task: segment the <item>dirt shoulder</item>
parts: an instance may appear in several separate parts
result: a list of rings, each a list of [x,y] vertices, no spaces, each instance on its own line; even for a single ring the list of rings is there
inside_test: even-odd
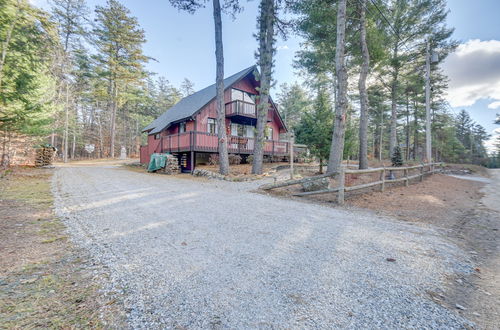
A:
[[[475,272],[468,274],[461,274],[448,278],[446,285],[447,289],[441,292],[427,292],[435,302],[454,310],[473,321],[482,329],[494,329],[500,322],[500,316],[498,310],[500,291],[500,251],[499,246],[500,212],[495,211],[493,206],[500,205],[500,171],[488,175],[492,181],[488,184],[473,180],[473,177],[462,179],[439,174],[428,178],[422,182],[406,187],[393,187],[383,192],[371,192],[350,198],[345,202],[349,207],[368,209],[380,214],[396,217],[402,220],[433,225],[441,231],[445,237],[462,248],[475,266]]]
[[[99,287],[92,263],[82,251],[75,248],[68,239],[64,225],[53,215],[53,201],[50,187],[51,169],[18,168],[0,178],[0,328],[101,328],[105,326],[100,317],[103,303],[99,297]]]

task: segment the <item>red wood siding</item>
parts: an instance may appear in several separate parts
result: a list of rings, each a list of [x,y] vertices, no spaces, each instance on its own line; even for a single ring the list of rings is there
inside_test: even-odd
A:
[[[161,139],[155,140],[153,135],[148,135],[148,145],[141,149],[141,162],[148,160],[152,153],[165,151],[172,152],[182,152],[192,150],[200,152],[216,152],[217,148],[217,138],[216,134],[208,134],[208,118],[216,118],[216,104],[215,99],[203,107],[195,116],[195,120],[186,120],[186,133],[179,134],[179,123],[174,124],[161,133]],[[280,134],[286,131],[281,121],[278,113],[274,105],[270,102],[271,110],[268,116],[268,121],[267,125],[273,129],[273,134],[272,139],[266,142],[264,149],[266,154],[279,154],[283,155],[287,153],[288,143],[279,141]],[[234,153],[253,153],[253,139],[240,139],[233,137],[229,137],[229,152]],[[253,94],[258,94],[250,79],[247,78],[236,83],[231,87]],[[225,103],[231,102],[231,88],[227,88],[224,95]],[[231,121],[230,118],[226,118],[225,124],[228,134]]]

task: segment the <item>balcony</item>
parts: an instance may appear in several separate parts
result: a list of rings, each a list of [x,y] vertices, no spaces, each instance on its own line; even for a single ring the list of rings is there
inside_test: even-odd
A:
[[[239,100],[235,100],[230,102],[225,105],[226,115],[227,117],[240,116],[252,118],[256,118],[257,116],[257,112],[256,105],[248,102],[246,102]]]
[[[212,134],[204,132],[191,131],[188,132],[161,137],[160,142],[153,152],[184,152],[188,151],[209,152],[218,153],[218,139],[217,134]],[[227,136],[229,153],[248,154],[252,154],[254,150],[255,139],[253,138],[234,136]],[[288,142],[271,140],[266,140],[264,146],[264,155],[270,155],[283,156],[288,155]]]

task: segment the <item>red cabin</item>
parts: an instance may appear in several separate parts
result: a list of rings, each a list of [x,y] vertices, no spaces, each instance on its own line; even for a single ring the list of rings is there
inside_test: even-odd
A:
[[[192,171],[197,164],[207,163],[210,155],[218,152],[218,146],[216,112],[216,88],[214,84],[184,98],[175,105],[166,111],[142,131],[148,133],[148,144],[141,147],[140,158],[141,163],[148,163],[151,154],[168,152],[177,156],[183,171]],[[228,147],[229,153],[241,155],[243,159],[248,155],[253,153],[258,99],[258,90],[259,82],[255,79],[256,66],[252,66],[225,79],[224,83],[225,93],[226,130],[228,134]],[[268,156],[286,156],[289,152],[289,143],[283,139],[287,130],[275,104],[270,99],[266,132],[266,141],[264,147],[264,153]]]

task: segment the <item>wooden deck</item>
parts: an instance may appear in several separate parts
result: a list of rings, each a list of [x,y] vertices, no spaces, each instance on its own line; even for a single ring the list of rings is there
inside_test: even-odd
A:
[[[190,131],[189,132],[181,133],[162,137],[153,153],[160,153],[167,152],[171,153],[192,151],[201,152],[207,152],[214,153],[218,152],[218,140],[217,135],[204,132]],[[228,136],[228,152],[238,154],[252,154],[254,150],[255,139],[251,138],[234,136]],[[264,146],[264,155],[283,156],[288,155],[289,151],[289,143],[281,141],[267,140]],[[141,148],[141,155],[148,152],[147,145]]]

